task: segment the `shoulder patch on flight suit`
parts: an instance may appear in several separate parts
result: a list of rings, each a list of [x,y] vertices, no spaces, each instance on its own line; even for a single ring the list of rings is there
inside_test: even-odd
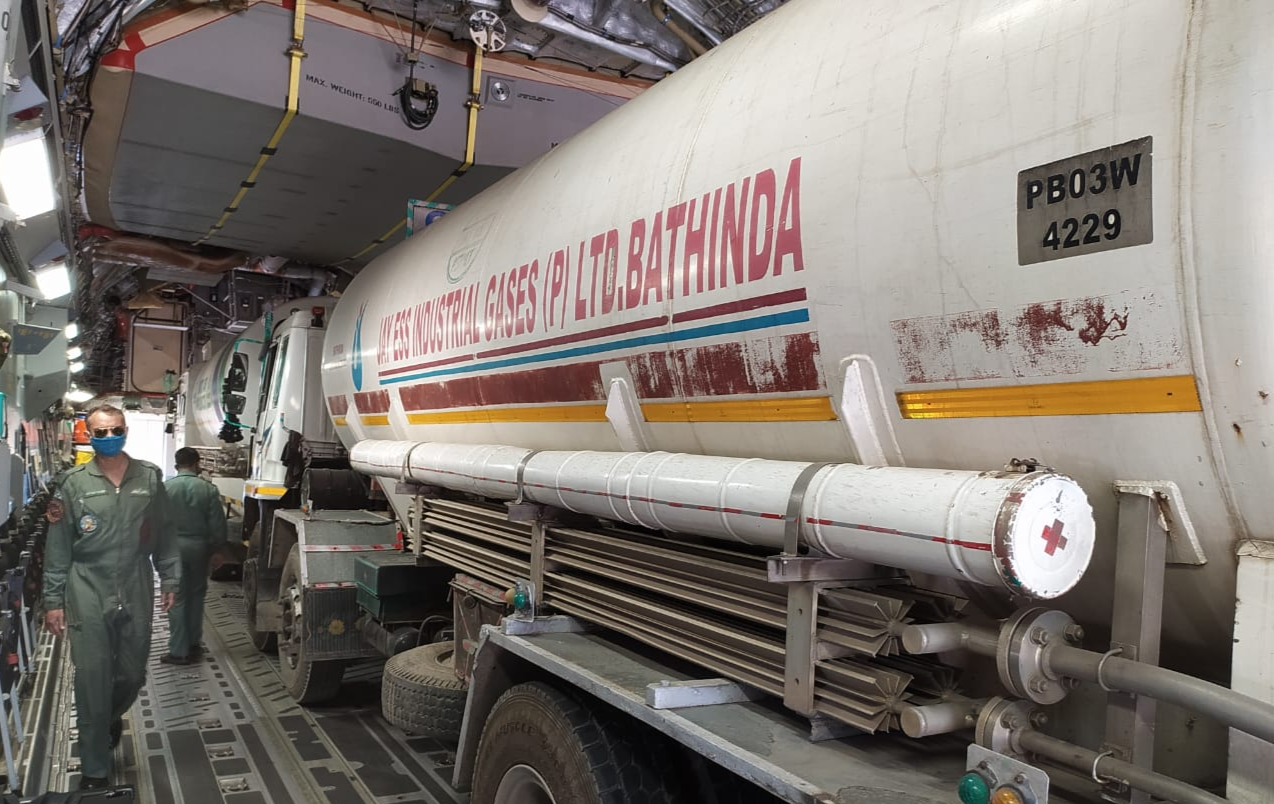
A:
[[[46,511],[46,518],[49,523],[54,524],[58,523],[63,519],[65,511],[61,500],[55,497],[48,504]]]

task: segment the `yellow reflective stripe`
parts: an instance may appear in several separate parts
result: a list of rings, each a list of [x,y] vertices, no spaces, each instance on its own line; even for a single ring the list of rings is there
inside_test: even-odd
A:
[[[407,417],[409,424],[439,425],[444,424],[513,423],[606,422],[605,404],[585,404],[581,405],[559,405],[539,407],[498,408],[410,413]]]
[[[281,497],[285,495],[288,490],[284,487],[260,486],[248,485],[244,488],[249,495],[268,497]]]
[[[829,397],[805,397],[801,398],[779,398],[756,400],[736,400],[671,403],[649,403],[640,405],[645,418],[648,422],[764,422],[827,421],[836,419]]]
[[[284,114],[266,145],[262,148],[250,173],[240,184],[240,188],[217,221],[204,236],[194,243],[202,244],[215,235],[238,209],[242,201],[254,186],[269,159],[276,153],[277,148],[290,124],[298,112],[301,74],[301,59],[306,56],[303,47],[306,0],[295,0],[293,27],[293,40],[286,53],[289,58],[289,71],[288,92]]]
[[[1087,415],[1145,413],[1198,412],[1202,409],[1194,377],[1189,375],[1133,379],[897,392],[896,397],[903,418],[912,419]]]
[[[484,50],[475,44],[474,68],[472,72],[472,82],[471,99],[465,104],[468,108],[468,123],[465,155],[463,163],[449,175],[436,189],[423,199],[424,203],[433,202],[474,164],[478,115],[482,105],[477,100],[481,93],[482,55]],[[390,229],[367,246],[342,262],[358,259],[381,246],[406,226],[408,221],[405,217]]]
[[[345,416],[334,416],[332,419],[334,426],[347,426],[347,420]]]
[[[373,415],[364,415],[360,417],[362,424],[370,426],[381,426],[388,425],[389,421],[389,418],[387,414],[377,414]]]
[[[650,422],[781,422],[835,420],[835,416],[829,397],[811,397],[659,403],[648,403],[641,406],[645,419]],[[582,404],[503,408],[491,408],[408,413],[408,424],[419,425],[497,423],[541,423],[606,422],[606,404]]]

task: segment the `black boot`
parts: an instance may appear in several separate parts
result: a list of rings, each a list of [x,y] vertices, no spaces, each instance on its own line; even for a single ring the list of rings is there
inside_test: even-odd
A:
[[[183,666],[192,664],[196,661],[188,656],[180,657],[171,654],[167,654],[159,658],[160,663]]]
[[[87,790],[102,789],[109,786],[109,779],[104,777],[99,777],[81,776],[79,783],[79,790]]]

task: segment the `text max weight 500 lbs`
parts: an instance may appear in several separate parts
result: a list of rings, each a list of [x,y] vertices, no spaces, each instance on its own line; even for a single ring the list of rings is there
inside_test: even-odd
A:
[[[1153,241],[1152,192],[1152,137],[1145,138],[1078,155],[1022,171],[1018,175],[1018,210],[1017,217],[1019,264],[1023,265],[1149,243]]]

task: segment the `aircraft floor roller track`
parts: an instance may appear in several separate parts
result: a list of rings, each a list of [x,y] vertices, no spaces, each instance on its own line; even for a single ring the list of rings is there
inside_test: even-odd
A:
[[[147,683],[125,724],[125,735],[116,754],[116,783],[136,786],[141,804],[389,804],[400,801],[458,804],[466,799],[450,789],[452,749],[431,739],[413,737],[386,723],[379,713],[380,662],[356,664],[347,669],[341,696],[330,706],[303,708],[295,704],[280,682],[277,657],[258,653],[243,628],[243,600],[237,584],[210,583],[205,618],[205,660],[191,666],[171,666],[157,661],[166,651],[167,623],[157,616]],[[71,663],[63,661],[48,669],[58,674],[47,745],[47,789],[72,790],[78,782]],[[52,654],[46,637],[39,650],[45,659]]]

